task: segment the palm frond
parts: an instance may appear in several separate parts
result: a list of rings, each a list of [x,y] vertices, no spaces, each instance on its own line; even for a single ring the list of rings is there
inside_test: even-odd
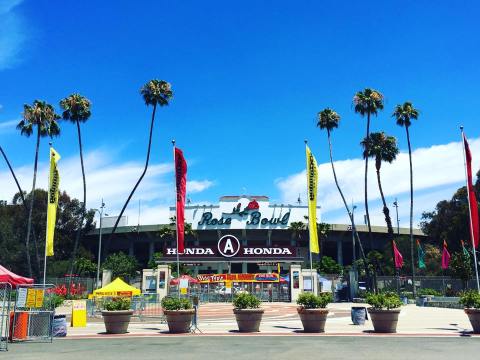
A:
[[[146,105],[157,105],[164,106],[168,105],[173,96],[173,93],[171,88],[171,84],[163,80],[152,79],[142,87],[140,91],[141,95],[142,95]]]

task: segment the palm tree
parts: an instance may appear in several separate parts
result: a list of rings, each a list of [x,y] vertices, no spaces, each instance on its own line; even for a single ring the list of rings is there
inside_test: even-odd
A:
[[[52,105],[46,103],[45,101],[35,100],[31,106],[27,104],[24,105],[23,119],[17,124],[17,129],[20,130],[21,134],[30,137],[34,131],[34,127],[36,127],[36,144],[33,180],[29,210],[27,224],[26,244],[27,264],[30,276],[32,276],[32,271],[29,247],[34,199],[34,194],[36,183],[40,138],[48,136],[52,137],[60,135],[60,129],[56,120],[59,118]]]
[[[301,233],[307,229],[307,227],[305,223],[298,221],[300,222],[291,222],[288,229],[292,231],[292,239],[298,238],[299,241],[301,238]]]
[[[112,236],[115,232],[119,222],[130,200],[143,178],[148,168],[149,163],[153,130],[156,110],[157,106],[166,106],[169,104],[169,100],[173,97],[173,93],[171,89],[171,84],[163,80],[154,79],[145,84],[141,89],[140,92],[143,97],[144,101],[147,106],[152,105],[153,109],[151,119],[149,138],[145,167],[141,175],[127,199],[119,215],[118,216],[111,233]]]
[[[340,115],[332,109],[326,108],[317,114],[317,127],[327,130],[327,135],[329,147],[329,152],[331,165],[335,183],[338,190],[341,196],[344,205],[349,217],[350,221],[352,225],[352,229],[355,235],[360,248],[366,270],[368,268],[366,262],[365,256],[362,244],[360,240],[359,235],[356,229],[352,214],[341,189],[338,182],[334,165],[332,151],[331,137],[331,133],[333,129],[337,128],[340,120]]]
[[[415,271],[414,250],[413,227],[413,175],[412,164],[411,145],[410,141],[409,128],[411,124],[411,120],[414,119],[414,120],[418,119],[418,110],[413,107],[412,103],[406,102],[402,105],[397,105],[392,116],[396,118],[396,124],[402,127],[405,127],[407,139],[409,156],[410,184],[410,226],[409,231],[410,239],[411,261],[412,283],[415,284]],[[414,285],[413,288],[413,295],[416,296],[416,290]]]
[[[84,166],[82,142],[81,135],[80,124],[85,122],[91,117],[91,102],[86,98],[78,93],[74,93],[65,98],[60,101],[60,106],[63,110],[62,116],[63,120],[69,121],[77,125],[77,135],[79,146],[80,159],[83,182],[83,199],[81,219],[76,235],[74,246],[70,263],[70,280],[72,277],[76,255],[83,227],[83,224],[86,212],[86,183]]]
[[[357,92],[353,99],[354,107],[355,112],[360,114],[362,117],[367,116],[366,138],[369,138],[370,132],[370,119],[372,114],[377,115],[378,110],[383,110],[383,96],[378,90],[367,88],[362,91]],[[364,199],[365,207],[368,229],[370,248],[373,248],[373,244],[371,228],[368,205],[368,157],[365,157],[365,164],[364,187]],[[368,147],[367,152],[368,154]]]
[[[387,136],[382,132],[380,133],[376,132],[370,134],[369,138],[365,138],[361,143],[364,150],[363,153],[364,158],[371,157],[375,159],[375,164],[377,176],[377,181],[383,205],[383,211],[388,231],[388,233],[392,243],[392,253],[393,251],[393,247],[394,233],[389,210],[387,206],[381,182],[380,170],[382,162],[386,162],[390,163],[394,161],[399,151],[395,137]]]

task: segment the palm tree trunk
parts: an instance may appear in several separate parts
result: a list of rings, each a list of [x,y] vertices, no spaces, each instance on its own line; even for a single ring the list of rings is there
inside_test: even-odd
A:
[[[119,215],[118,216],[110,236],[113,236],[117,228],[119,222],[128,204],[136,190],[143,178],[148,168],[149,161],[151,148],[152,137],[156,110],[156,104],[154,104],[152,113],[150,129],[149,136],[149,141],[148,146],[145,166],[143,171],[141,175],[127,199]]]
[[[34,164],[33,184],[32,185],[31,197],[28,217],[27,224],[26,244],[27,264],[29,272],[30,277],[33,276],[31,263],[30,252],[30,235],[32,222],[32,218],[34,202],[34,195],[36,183],[37,170],[38,164],[38,158],[40,139],[40,128],[37,124],[37,133],[36,148]]]
[[[340,194],[346,210],[350,219],[352,226],[352,230],[353,230],[359,246],[366,271],[368,277],[369,277],[369,273],[365,255],[363,247],[353,219],[353,216],[350,210],[343,193],[340,187],[338,182],[334,165],[333,160],[332,149],[331,138],[329,129],[327,129],[327,133],[329,146],[329,152],[331,165],[335,183],[338,190]]]
[[[83,224],[86,212],[86,182],[84,166],[83,155],[83,149],[82,144],[80,124],[78,120],[76,122],[78,139],[79,145],[79,151],[80,155],[81,167],[83,182],[83,200],[81,218],[76,234],[72,255],[70,263],[69,280],[69,284],[68,288],[70,291],[70,283],[72,278],[76,256],[83,228]]]
[[[411,146],[409,132],[409,126],[405,125],[406,130],[407,140],[408,145],[409,157],[410,182],[410,225],[409,229],[411,257],[411,268],[412,278],[413,296],[416,297],[415,278],[415,273],[414,250],[413,227],[413,174],[412,163]]]
[[[365,164],[364,187],[364,200],[368,230],[369,241],[370,249],[373,249],[373,243],[371,227],[368,204],[368,161],[369,157],[367,156],[365,158]],[[370,132],[370,113],[367,113],[367,126],[366,139],[368,140]],[[365,151],[367,155],[369,153],[369,142],[367,140],[365,147]]]

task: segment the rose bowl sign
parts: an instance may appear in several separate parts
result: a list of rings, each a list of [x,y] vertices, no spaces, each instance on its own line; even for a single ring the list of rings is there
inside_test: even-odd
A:
[[[184,252],[180,254],[180,258],[213,258],[217,257],[230,258],[250,258],[254,257],[269,258],[287,258],[296,257],[296,252],[295,248],[289,247],[274,247],[252,246],[242,246],[238,238],[232,235],[225,235],[219,239],[216,247],[193,247],[185,248]],[[164,258],[176,257],[177,252],[176,248],[167,247],[164,251]]]

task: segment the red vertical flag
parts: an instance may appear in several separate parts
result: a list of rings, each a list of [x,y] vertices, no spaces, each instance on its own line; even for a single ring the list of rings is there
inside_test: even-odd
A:
[[[466,159],[467,181],[468,192],[470,207],[470,232],[474,248],[478,247],[480,235],[480,230],[478,209],[478,205],[472,181],[472,156],[470,150],[469,145],[466,138],[463,133],[463,138],[464,142]]]
[[[176,190],[176,221],[177,243],[177,252],[181,255],[184,251],[184,223],[185,219],[184,215],[186,194],[186,182],[187,164],[184,158],[183,153],[179,148],[175,148],[175,168]]]
[[[444,270],[448,269],[449,265],[450,257],[450,253],[448,252],[447,245],[446,241],[444,240],[443,244],[442,259],[442,269]]]
[[[393,245],[394,255],[395,268],[399,269],[399,268],[403,267],[403,257],[401,253],[399,251],[396,245],[395,241],[392,241]]]

